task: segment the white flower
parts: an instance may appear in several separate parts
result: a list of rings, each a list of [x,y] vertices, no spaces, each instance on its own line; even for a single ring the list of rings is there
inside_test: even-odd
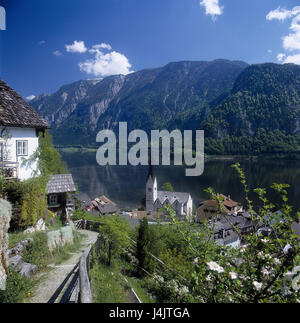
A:
[[[217,271],[219,273],[223,273],[224,271],[223,267],[222,267],[215,262],[211,262],[207,263],[207,264],[210,270],[215,271]]]
[[[230,272],[229,274],[232,280],[234,280],[238,278],[238,275],[234,272]]]
[[[261,290],[263,284],[256,281],[254,281],[253,284],[256,290],[259,291]]]
[[[281,263],[281,262],[278,258],[274,258],[274,262],[276,265],[280,265]]]
[[[198,263],[198,258],[195,258],[194,261],[194,263]]]
[[[264,267],[261,271],[261,273],[265,276],[269,276],[270,275],[270,271],[269,271],[265,268]]]
[[[188,294],[189,292],[189,291],[188,287],[184,286],[182,286],[179,290],[179,294],[182,295]]]
[[[270,240],[266,239],[262,239],[260,240],[264,243],[266,243]]]
[[[164,282],[164,278],[158,275],[154,275],[154,279],[159,282],[162,283]]]
[[[206,277],[206,281],[211,281],[212,280],[210,275],[209,275]]]

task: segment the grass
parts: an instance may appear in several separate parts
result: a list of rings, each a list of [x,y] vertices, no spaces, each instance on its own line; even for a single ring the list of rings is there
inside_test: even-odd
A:
[[[97,255],[92,250],[92,262],[93,264],[91,270],[91,285],[93,297],[95,303],[130,303],[135,302],[135,298],[134,298],[130,288],[134,289],[137,295],[143,303],[155,303],[155,300],[142,288],[141,281],[137,278],[132,276],[133,270],[132,266],[122,257],[119,259],[114,259],[111,266],[106,265],[106,253],[101,249]],[[126,278],[128,282],[124,279]]]
[[[53,225],[51,225],[51,220],[52,216],[49,214],[47,217],[45,222],[47,227],[47,231],[52,231],[59,230],[63,225],[63,224],[60,218],[56,216],[52,219],[54,220]]]
[[[72,253],[74,253],[79,250],[82,246],[81,242],[84,236],[84,235],[77,232],[74,232],[74,242],[71,246],[71,244],[66,244],[64,247],[58,248],[55,249],[53,254],[54,258],[54,261],[55,265],[58,265],[69,259],[72,255]]]
[[[10,268],[6,283],[6,290],[2,291],[0,289],[0,303],[22,303],[27,296],[28,298],[31,294],[31,291],[37,283],[39,281],[32,280],[22,276],[17,272],[14,270]]]
[[[24,234],[23,231],[21,232],[13,232],[8,234],[9,240],[9,248],[13,248],[17,243],[30,237],[34,237],[33,236],[32,234]]]
[[[20,231],[18,232],[12,232],[8,234],[9,238],[9,248],[13,248],[17,243],[31,237],[32,238],[34,238],[35,234],[24,234],[24,231]],[[59,230],[63,225],[59,217],[54,217],[54,225],[52,226],[50,222],[51,218],[51,215],[49,214],[46,219],[45,224],[46,222],[47,232],[50,231]]]
[[[126,278],[129,282],[131,286],[134,290],[142,302],[143,303],[155,303],[155,300],[150,296],[147,293],[141,286],[139,280],[136,278],[126,276]]]
[[[120,270],[119,264],[115,263],[109,267],[101,263],[96,263],[90,271],[91,275],[91,284],[93,299],[94,303],[128,303],[129,301],[127,293],[128,291],[128,287],[124,280],[119,274]]]
[[[45,270],[49,264],[53,263],[57,265],[67,260],[72,256],[71,252],[76,252],[81,246],[82,235],[74,231],[74,242],[72,245],[68,244],[62,247],[57,248],[52,251],[49,250],[47,244],[47,235],[44,231],[39,233],[36,233],[33,239],[33,242],[26,245],[23,254],[23,258],[26,262],[37,265],[39,270]]]
[[[90,214],[86,211],[81,211],[81,213],[77,212],[77,214],[73,215],[72,220],[74,221],[82,219],[91,221],[96,222],[103,222],[103,216],[99,215],[94,215]]]

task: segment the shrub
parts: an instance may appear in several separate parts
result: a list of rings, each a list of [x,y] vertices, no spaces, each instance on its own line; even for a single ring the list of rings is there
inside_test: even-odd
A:
[[[11,268],[10,268],[6,283],[6,290],[2,291],[0,291],[0,303],[19,303],[23,301],[30,292],[34,285],[34,282],[21,275],[17,272]]]
[[[75,210],[72,215],[72,220],[75,221],[83,219],[87,219],[86,218],[88,215],[87,211],[83,210],[78,208],[78,209]]]
[[[34,235],[34,238],[32,242],[28,243],[25,247],[23,254],[23,257],[24,261],[29,263],[34,264],[40,269],[45,269],[51,259],[52,255],[48,248],[47,243],[47,234],[44,232],[39,232]]]
[[[39,219],[45,216],[47,207],[46,192],[47,177],[35,177],[22,182],[17,180],[7,182],[5,189],[8,201],[12,203],[13,207],[13,213],[10,227],[10,231],[14,231],[22,229],[35,224]]]

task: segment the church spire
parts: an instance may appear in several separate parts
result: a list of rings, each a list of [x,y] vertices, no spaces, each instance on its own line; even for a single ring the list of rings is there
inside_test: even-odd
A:
[[[149,177],[151,177],[154,182],[155,176],[154,165],[149,165],[149,170],[147,178],[148,181]]]

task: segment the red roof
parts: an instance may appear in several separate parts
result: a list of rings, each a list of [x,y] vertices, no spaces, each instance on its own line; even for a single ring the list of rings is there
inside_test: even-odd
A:
[[[240,204],[239,203],[230,199],[230,197],[228,197],[222,194],[220,194],[224,199],[223,204],[226,208],[227,207],[231,208],[236,206]],[[211,200],[207,200],[200,203],[200,205],[204,205],[208,207],[217,207],[218,204],[216,200],[210,199]]]

